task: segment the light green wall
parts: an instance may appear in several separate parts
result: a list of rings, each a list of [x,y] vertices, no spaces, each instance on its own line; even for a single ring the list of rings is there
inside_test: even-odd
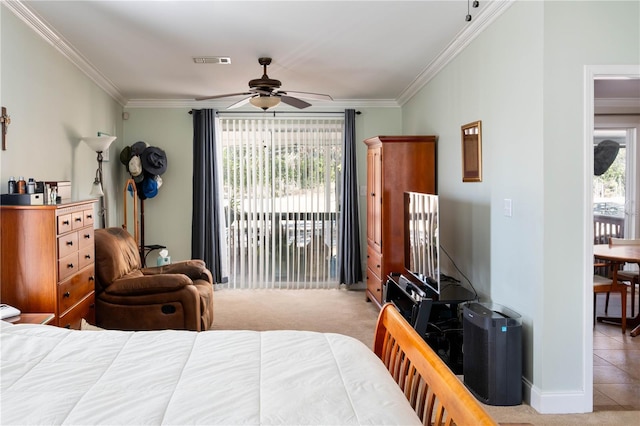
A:
[[[70,180],[72,184],[72,195],[77,198],[88,198],[97,168],[96,154],[79,140],[84,136],[96,136],[99,130],[120,137],[122,107],[55,49],[31,30],[11,12],[2,10],[1,44],[2,69],[1,80],[2,106],[6,107],[11,119],[7,134],[7,151],[0,151],[1,160],[0,181],[2,194],[7,192],[6,183],[10,176],[32,177],[38,180]],[[104,163],[105,186],[109,202],[109,224],[115,224],[115,201],[116,191],[113,168],[114,161]]]
[[[590,2],[516,2],[403,107],[403,133],[434,133],[439,136],[438,178],[442,212],[441,243],[483,298],[508,306],[523,316],[525,393],[535,408],[545,412],[590,411],[590,383],[586,382],[585,372],[591,361],[584,349],[592,328],[583,322],[591,302],[582,296],[588,294],[584,245],[587,229],[583,211],[589,192],[585,190],[584,123],[584,66],[590,64],[640,64],[639,2]],[[461,155],[460,126],[474,120],[483,120],[483,183],[463,183],[461,179]],[[503,213],[504,199],[512,199],[513,217],[506,217]],[[443,264],[443,270],[459,276],[451,264]]]
[[[582,312],[585,307],[580,297],[586,278],[584,265],[583,236],[592,223],[584,223],[583,207],[591,195],[584,189],[586,172],[582,154],[584,150],[584,102],[583,98],[585,65],[626,64],[640,64],[640,2],[622,2],[602,1],[598,2],[546,2],[544,10],[544,33],[543,110],[544,130],[541,148],[543,155],[544,215],[543,286],[544,302],[541,317],[545,319],[541,327],[540,345],[536,345],[541,362],[535,378],[541,389],[567,392],[580,389],[580,353],[576,353],[585,337],[576,332],[584,327]],[[562,329],[577,331],[566,334]]]
[[[145,244],[159,244],[167,246],[173,261],[190,259],[191,251],[192,184],[192,156],[193,148],[192,117],[186,108],[137,108],[127,110],[130,118],[124,122],[124,140],[126,145],[131,145],[138,141],[143,141],[152,146],[156,146],[164,150],[167,156],[167,170],[162,176],[162,183],[157,196],[144,201],[144,234]],[[154,266],[158,253],[151,253],[148,258],[149,265]],[[123,181],[129,176],[124,165],[121,164],[121,173]]]

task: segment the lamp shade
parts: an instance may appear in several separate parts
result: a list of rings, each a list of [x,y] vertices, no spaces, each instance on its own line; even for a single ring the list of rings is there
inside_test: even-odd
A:
[[[280,102],[280,98],[277,96],[263,95],[258,96],[250,98],[250,103],[255,106],[264,110],[277,106]]]
[[[94,197],[100,197],[104,196],[104,192],[103,191],[102,186],[98,178],[96,177],[92,185],[92,188],[90,192],[90,195]]]
[[[103,152],[107,150],[111,144],[116,138],[115,136],[99,136],[95,137],[83,137],[82,139],[93,151],[98,152]]]

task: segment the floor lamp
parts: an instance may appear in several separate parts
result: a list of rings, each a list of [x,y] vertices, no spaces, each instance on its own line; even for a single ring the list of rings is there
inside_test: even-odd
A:
[[[103,152],[105,152],[116,138],[115,136],[101,135],[99,132],[97,137],[84,137],[82,139],[91,149],[97,153],[97,158],[98,166],[90,195],[100,199],[100,205],[98,215],[100,218],[100,222],[99,226],[103,228],[107,226],[106,219],[106,196],[103,190],[103,176],[102,172]]]

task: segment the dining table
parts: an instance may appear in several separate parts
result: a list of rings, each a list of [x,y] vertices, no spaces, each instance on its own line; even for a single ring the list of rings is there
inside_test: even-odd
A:
[[[594,258],[601,259],[614,263],[616,265],[620,265],[626,263],[637,263],[640,267],[640,245],[624,245],[598,244],[594,246]],[[633,338],[640,334],[640,309],[638,313],[635,317],[627,317],[626,323],[628,327],[632,329],[630,334]],[[621,323],[621,317],[599,316],[596,321],[601,322],[617,324]],[[611,279],[617,283],[617,272],[620,266],[616,266],[611,269],[613,270]]]

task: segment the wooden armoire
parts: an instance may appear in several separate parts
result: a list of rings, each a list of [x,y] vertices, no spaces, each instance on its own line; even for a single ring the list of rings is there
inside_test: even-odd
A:
[[[404,273],[404,192],[409,191],[436,194],[436,136],[378,136],[364,140],[368,148],[367,155],[367,268],[366,272],[367,290],[367,298],[380,306],[383,304],[383,285],[390,273]]]

